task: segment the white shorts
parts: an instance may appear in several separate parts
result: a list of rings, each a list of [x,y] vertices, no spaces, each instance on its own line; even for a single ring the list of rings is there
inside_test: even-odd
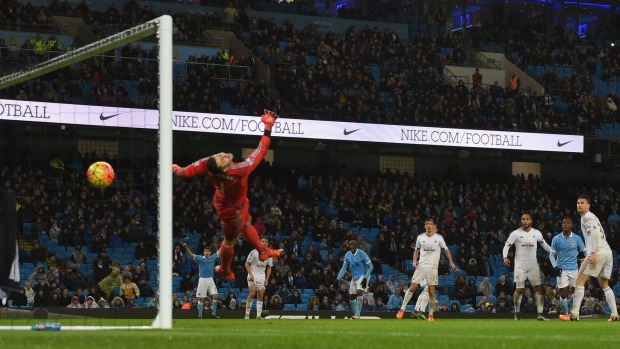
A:
[[[254,277],[254,281],[250,281],[250,277],[248,274],[247,279],[248,285],[254,284],[256,287],[256,291],[265,289],[265,278],[258,278]]]
[[[438,285],[438,268],[426,267],[418,267],[415,271],[411,279],[411,283],[414,283],[420,285],[425,284],[434,286]]]
[[[362,279],[363,281],[365,277],[363,276],[354,281],[353,278],[350,282],[349,289],[349,294],[357,294],[357,291],[360,290],[364,291],[364,287],[362,285]]]
[[[209,294],[213,296],[218,294],[217,288],[214,282],[214,278],[199,278],[199,280],[197,288],[196,297],[201,298],[205,298]]]
[[[557,287],[560,289],[568,287],[569,285],[573,287],[573,289],[576,285],[576,281],[578,274],[578,270],[569,270],[571,271],[562,270],[561,276],[557,278]]]
[[[528,264],[524,265],[515,265],[514,274],[514,279],[516,284],[516,288],[524,288],[526,279],[529,279],[530,283],[534,286],[541,285],[541,272],[538,264]]]
[[[612,274],[613,266],[613,255],[607,253],[603,254],[596,254],[596,263],[592,264],[585,262],[582,265],[580,269],[581,272],[587,275],[595,277],[601,277],[606,279],[610,279]]]

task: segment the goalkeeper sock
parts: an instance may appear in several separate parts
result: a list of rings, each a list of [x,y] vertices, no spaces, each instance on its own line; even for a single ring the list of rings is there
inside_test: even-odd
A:
[[[358,315],[357,314],[358,304],[357,299],[353,299],[355,300],[351,300],[350,302],[353,315],[354,316]]]
[[[616,300],[614,296],[614,294],[611,288],[609,287],[608,287],[603,289],[604,294],[606,298],[608,307],[610,308],[612,317],[613,316],[617,316],[618,315],[617,311]]]
[[[404,296],[402,307],[401,305],[401,310],[403,311],[405,310],[407,305],[412,297],[413,294],[408,289],[405,293],[405,298]]]
[[[357,299],[357,304],[358,304],[356,313],[354,313],[358,316],[362,315],[361,314],[362,307],[363,301],[363,296],[358,296]]]
[[[573,299],[573,306],[572,313],[577,316],[579,315],[581,303],[584,297],[584,286],[577,286],[575,289]]]
[[[515,313],[519,313],[520,311],[521,302],[522,298],[522,294],[517,291],[516,290],[513,296],[514,302],[514,311]]]
[[[204,302],[200,301],[199,300],[197,308],[198,310],[198,316],[202,318],[203,312],[203,303]]]
[[[214,299],[212,303],[212,315],[215,316],[217,311],[217,300]]]
[[[256,305],[257,307],[256,306],[257,314],[257,318],[260,318],[262,314],[262,310],[263,302],[261,301],[257,301]]]
[[[562,314],[567,315],[569,314],[569,310],[568,301],[566,298],[560,298],[560,304],[562,308]]]
[[[267,248],[261,241],[259,235],[254,226],[251,225],[246,227],[242,230],[242,234],[245,239],[255,248],[256,248],[259,253],[259,254],[264,252]]]
[[[544,309],[544,301],[543,296],[541,292],[535,292],[535,298],[537,305],[537,310],[538,314],[542,314]]]
[[[226,246],[222,243],[219,249],[220,263],[220,267],[225,271],[230,271],[230,267],[235,253],[234,247],[230,247]]]

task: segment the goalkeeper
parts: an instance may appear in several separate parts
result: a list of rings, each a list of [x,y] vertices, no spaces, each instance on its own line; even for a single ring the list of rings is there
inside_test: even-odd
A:
[[[363,294],[368,288],[369,279],[373,268],[372,263],[368,255],[363,251],[357,248],[357,242],[351,239],[348,243],[350,249],[345,255],[343,265],[337,277],[339,281],[342,279],[349,266],[350,268],[352,276],[349,288],[350,301],[353,314],[353,319],[360,319],[360,316],[363,303]]]
[[[559,296],[561,308],[561,314],[565,315],[569,315],[569,306],[568,302],[569,286],[575,287],[578,274],[578,267],[577,258],[581,252],[583,259],[587,253],[583,240],[579,236],[572,233],[573,222],[571,217],[565,216],[562,221],[562,232],[554,237],[551,244],[552,251],[549,255],[550,262],[554,268],[554,276],[557,277],[557,287],[559,291]]]
[[[252,220],[249,211],[249,201],[247,197],[248,185],[248,178],[254,169],[258,167],[267,152],[270,144],[272,130],[278,115],[266,109],[261,119],[265,128],[264,133],[257,148],[244,161],[233,163],[233,155],[229,153],[219,153],[198,160],[183,168],[173,163],[173,173],[177,176],[184,178],[192,178],[198,176],[206,176],[215,188],[213,204],[222,223],[224,234],[224,240],[218,252],[221,262],[219,266],[215,267],[215,272],[221,275],[225,280],[233,280],[235,276],[231,269],[231,264],[233,259],[238,238],[240,234],[258,251],[260,260],[265,261],[272,257],[273,262],[282,255],[282,250],[273,250],[262,243],[256,230],[252,224]]]

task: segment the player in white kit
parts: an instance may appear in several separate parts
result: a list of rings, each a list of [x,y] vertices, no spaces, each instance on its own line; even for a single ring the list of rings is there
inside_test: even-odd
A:
[[[520,307],[526,279],[533,285],[539,321],[547,321],[548,319],[543,316],[543,310],[544,300],[541,287],[542,279],[540,268],[537,261],[537,248],[539,244],[548,254],[552,251],[550,246],[546,243],[541,232],[532,227],[532,219],[531,215],[526,213],[521,216],[521,227],[513,231],[509,236],[506,242],[503,250],[504,264],[509,268],[511,263],[508,257],[508,253],[511,246],[515,245],[515,255],[514,278],[516,285],[516,289],[513,297],[514,301],[514,317],[516,321],[520,320]]]
[[[257,301],[256,308],[257,312],[256,319],[263,319],[262,314],[262,309],[265,290],[265,286],[266,280],[269,280],[273,263],[271,257],[264,261],[260,261],[258,249],[254,249],[250,253],[247,258],[245,263],[245,267],[248,273],[247,279],[249,288],[249,292],[246,305],[245,319],[249,319],[253,298],[256,293]],[[266,238],[262,238],[261,241],[265,246],[269,246],[269,242]]]
[[[452,270],[456,269],[450,252],[442,236],[436,233],[437,229],[436,224],[433,219],[425,219],[425,234],[421,234],[417,236],[415,250],[413,256],[413,265],[416,269],[412,277],[410,286],[406,292],[401,308],[396,317],[400,320],[404,315],[404,311],[413,294],[422,283],[427,283],[430,304],[435,304],[435,289],[438,282],[438,270],[440,257],[442,248],[444,250]],[[434,321],[434,307],[430,307],[428,321]]]
[[[578,321],[581,304],[584,297],[584,286],[590,277],[597,277],[608,304],[611,310],[611,315],[608,321],[620,321],[617,310],[615,296],[609,284],[613,268],[613,258],[612,251],[606,240],[605,234],[601,224],[597,216],[590,212],[590,198],[585,195],[580,195],[577,200],[577,210],[581,217],[581,230],[583,235],[586,248],[586,256],[581,265],[577,279],[574,293],[573,308],[570,315],[564,315],[560,317],[563,321]]]

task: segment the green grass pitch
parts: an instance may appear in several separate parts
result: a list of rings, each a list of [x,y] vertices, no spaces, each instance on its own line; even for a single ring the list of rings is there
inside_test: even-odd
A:
[[[95,349],[105,348],[122,349],[149,349],[164,348],[169,349],[206,348],[220,349],[233,348],[313,349],[372,348],[424,348],[474,349],[525,348],[530,349],[547,348],[613,348],[620,344],[620,323],[609,323],[605,320],[582,320],[578,322],[562,322],[557,319],[545,322],[528,319],[517,322],[507,319],[437,319],[433,323],[409,319],[357,320],[229,320],[174,320],[173,330],[144,330],[126,329],[77,331],[67,330],[45,332],[9,330],[0,330],[0,349],[72,348]],[[149,325],[149,320],[78,320],[60,321],[62,325],[105,325],[134,326]],[[10,320],[0,320],[0,326],[21,325],[31,325],[40,321]]]

